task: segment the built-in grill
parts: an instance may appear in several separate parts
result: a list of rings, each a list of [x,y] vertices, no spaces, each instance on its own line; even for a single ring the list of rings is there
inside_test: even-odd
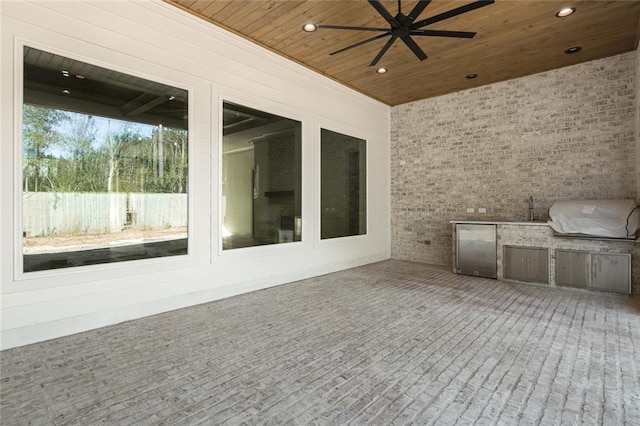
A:
[[[563,237],[599,238],[633,240],[638,238],[638,230],[640,226],[640,205],[633,199],[619,199],[617,200],[573,200],[559,201],[553,204],[549,211],[549,218],[548,224],[554,231],[556,236]]]

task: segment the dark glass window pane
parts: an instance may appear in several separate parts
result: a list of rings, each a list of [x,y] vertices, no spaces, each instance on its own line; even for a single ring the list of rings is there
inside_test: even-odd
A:
[[[223,181],[222,185],[223,225],[222,233],[223,249],[227,249],[301,241],[301,122],[228,102],[223,103]]]
[[[353,137],[328,130],[322,128],[321,133],[321,238],[325,239],[366,234],[366,141]]]
[[[187,120],[188,91],[75,60],[29,47],[24,47],[24,59],[22,188],[23,266],[24,272],[187,254],[187,208],[188,146]]]

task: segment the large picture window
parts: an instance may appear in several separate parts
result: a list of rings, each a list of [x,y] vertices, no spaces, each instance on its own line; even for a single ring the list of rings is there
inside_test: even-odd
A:
[[[367,213],[366,206],[366,142],[367,141],[321,128],[321,238],[325,239],[366,234]]]
[[[224,250],[245,247],[301,241],[301,122],[228,102],[224,102],[223,111],[222,214],[223,218],[222,237]]]
[[[24,71],[22,137],[22,226],[23,270],[27,272],[187,254],[188,137],[187,132],[188,94],[186,90],[136,77],[29,47],[24,47]]]

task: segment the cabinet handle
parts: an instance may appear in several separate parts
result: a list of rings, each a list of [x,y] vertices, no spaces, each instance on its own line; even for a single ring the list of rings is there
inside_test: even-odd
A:
[[[524,260],[525,260],[523,256],[521,259],[521,270],[524,271],[525,269],[524,264]]]

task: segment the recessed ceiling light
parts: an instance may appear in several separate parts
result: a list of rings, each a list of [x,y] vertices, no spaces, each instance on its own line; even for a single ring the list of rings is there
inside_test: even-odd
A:
[[[308,23],[303,26],[303,30],[306,32],[313,32],[317,30],[317,26],[315,24],[311,23]]]
[[[62,89],[62,93],[67,95],[71,93],[68,89],[64,89],[63,91]]]
[[[75,76],[77,79],[84,80],[85,78],[85,76],[80,74],[76,74]]]
[[[384,74],[388,72],[388,69],[384,67],[381,67],[376,70],[376,73],[380,74]]]
[[[576,9],[572,7],[566,7],[561,9],[556,13],[555,17],[566,17],[574,13]]]
[[[573,54],[578,52],[582,50],[583,49],[579,46],[575,46],[570,48],[569,48],[564,51],[565,54]]]
[[[65,70],[62,70],[61,72],[64,77],[69,77],[69,71]]]
[[[467,79],[473,79],[479,76],[477,75],[479,74],[472,73],[465,75],[466,80]]]

